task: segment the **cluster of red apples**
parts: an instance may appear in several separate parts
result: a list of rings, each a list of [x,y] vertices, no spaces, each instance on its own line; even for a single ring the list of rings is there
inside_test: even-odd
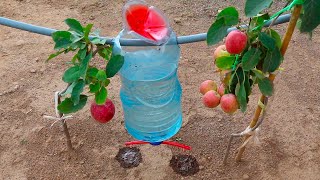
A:
[[[226,91],[225,83],[222,81],[218,88],[216,83],[212,80],[207,80],[202,82],[200,86],[200,92],[203,96],[202,101],[205,106],[209,108],[214,108],[220,105],[221,109],[226,113],[231,114],[235,113],[239,108],[239,103],[238,105],[237,97],[233,94]],[[221,57],[225,56],[229,56],[241,53],[245,48],[247,43],[247,35],[239,30],[231,31],[226,38],[225,44],[217,47],[213,55],[215,60]],[[223,73],[223,70],[217,70]]]

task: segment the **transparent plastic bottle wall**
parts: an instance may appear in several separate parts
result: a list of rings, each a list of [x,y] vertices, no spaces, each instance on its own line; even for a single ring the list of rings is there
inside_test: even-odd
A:
[[[124,112],[125,125],[128,132],[136,139],[151,142],[160,142],[168,139],[175,135],[179,130],[182,123],[181,101],[182,89],[177,75],[178,63],[180,56],[180,48],[176,41],[176,35],[172,32],[169,39],[166,44],[159,46],[129,47],[120,47],[119,43],[114,46],[114,51],[121,51],[125,58],[125,62],[119,73],[120,75],[122,84],[120,94],[122,105]],[[120,37],[129,37],[128,34],[123,33]]]

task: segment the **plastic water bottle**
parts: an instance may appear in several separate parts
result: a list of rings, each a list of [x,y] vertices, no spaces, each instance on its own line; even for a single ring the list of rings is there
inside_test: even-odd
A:
[[[176,39],[176,35],[172,32],[169,39],[166,44],[159,46],[137,47],[133,50],[124,50],[119,43],[115,43],[114,47],[114,52],[121,52],[124,56],[125,62],[119,73],[120,75],[122,84],[120,94],[122,104],[124,112],[125,125],[128,132],[136,139],[153,143],[161,142],[170,138],[178,132],[182,124],[181,98],[182,92],[180,83],[177,76],[178,63],[180,56],[180,48],[177,44]]]

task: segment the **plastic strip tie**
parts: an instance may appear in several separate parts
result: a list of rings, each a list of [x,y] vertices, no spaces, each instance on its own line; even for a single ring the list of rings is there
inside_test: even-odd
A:
[[[247,146],[248,143],[252,140],[253,140],[253,143],[256,144],[260,144],[260,141],[258,137],[258,133],[260,130],[260,128],[259,127],[254,130],[252,130],[252,127],[251,129],[249,125],[244,131],[240,133],[240,136],[244,136],[249,135],[250,137],[244,141],[244,143],[238,148],[240,149],[246,146]]]
[[[50,116],[44,115],[43,118],[50,120],[56,120],[51,124],[50,128],[51,127],[56,123],[59,121],[64,121],[64,122],[69,119],[71,119],[74,117],[70,115],[71,116],[66,116],[62,115],[61,117],[59,110],[58,111],[58,106],[59,102],[58,104],[60,93],[61,92],[55,92],[55,96],[54,100],[55,104],[55,109],[56,117],[52,116]]]

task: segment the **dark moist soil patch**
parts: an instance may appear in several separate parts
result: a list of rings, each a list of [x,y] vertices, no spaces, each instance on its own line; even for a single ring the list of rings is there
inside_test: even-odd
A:
[[[182,175],[183,176],[187,176],[196,174],[199,170],[199,165],[195,157],[194,157],[190,155],[174,155],[170,161],[170,165],[175,172]]]
[[[119,150],[119,151],[115,158],[119,162],[121,167],[126,168],[130,168],[137,167],[142,161],[142,156],[139,149],[135,147],[125,147],[120,149]]]

